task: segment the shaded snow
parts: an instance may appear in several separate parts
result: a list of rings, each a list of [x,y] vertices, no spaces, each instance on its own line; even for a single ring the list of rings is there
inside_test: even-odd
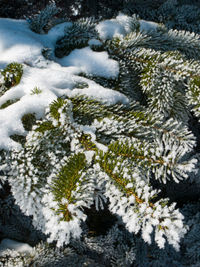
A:
[[[4,18],[0,18],[0,68],[5,67],[5,65],[12,62],[25,63],[32,65],[35,65],[41,61],[45,60],[42,55],[42,49],[45,47],[53,48],[57,39],[62,36],[63,36],[64,28],[70,26],[72,23],[63,23],[56,26],[49,31],[48,34],[41,35],[33,32],[29,29],[28,23],[24,20],[17,20]]]
[[[158,23],[150,21],[140,20],[139,19],[140,27],[140,31],[146,32],[150,31],[154,31],[157,30],[157,29],[159,25]]]
[[[39,35],[36,34],[30,31],[27,23],[23,20],[0,19],[0,37],[1,35],[0,43],[0,67],[12,62],[16,61],[20,63],[25,62],[33,61],[37,58],[41,56],[42,44],[39,40]]]
[[[101,46],[102,44],[99,40],[95,39],[90,39],[88,43],[91,47],[93,45],[97,46]]]
[[[26,254],[33,254],[34,250],[31,246],[26,243],[19,242],[9,239],[3,239],[0,244],[0,256],[4,256],[5,254],[9,254],[9,256],[12,256],[12,253],[15,252]],[[10,251],[11,249],[11,253]]]

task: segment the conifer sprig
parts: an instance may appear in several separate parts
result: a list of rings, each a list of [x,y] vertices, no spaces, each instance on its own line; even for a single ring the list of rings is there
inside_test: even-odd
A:
[[[94,194],[90,192],[90,197],[86,198],[86,192],[83,191],[87,189],[87,195],[89,191],[90,184],[89,180],[84,173],[86,171],[86,167],[87,163],[84,154],[79,153],[74,155],[69,158],[66,164],[62,167],[52,185],[52,192],[55,198],[55,201],[58,202],[59,207],[56,211],[59,215],[63,214],[63,221],[69,221],[73,218],[73,214],[69,211],[68,206],[73,204],[74,205],[78,205],[77,200],[79,203],[82,198],[82,206],[79,207],[85,206],[89,207],[93,202],[92,195]],[[88,205],[88,201],[89,203],[90,205]]]
[[[137,105],[132,104],[124,109],[125,118],[122,117],[124,107],[119,104],[115,106],[116,115],[113,108],[85,98],[79,98],[76,102],[73,97],[72,102],[68,99],[59,99],[51,104],[47,110],[46,118],[42,121],[38,121],[29,134],[23,149],[12,154],[11,175],[10,182],[14,197],[24,213],[33,216],[34,224],[45,233],[49,235],[49,242],[56,240],[58,246],[68,243],[71,235],[75,237],[81,233],[80,223],[87,218],[83,208],[90,208],[94,203],[97,210],[99,202],[102,209],[105,196],[110,202],[109,211],[121,216],[128,230],[135,233],[141,232],[142,236],[146,242],[151,243],[151,232],[155,231],[156,241],[159,247],[163,247],[166,239],[177,248],[179,239],[185,231],[182,226],[182,217],[173,205],[167,204],[167,200],[161,199],[155,201],[159,191],[152,188],[150,184],[150,177],[164,182],[168,179],[173,179],[177,182],[181,179],[187,178],[188,173],[194,170],[196,161],[188,157],[187,161],[183,159],[188,151],[180,146],[194,146],[193,136],[183,127],[178,123],[174,121],[169,122],[160,127],[155,123],[154,119],[146,118]],[[149,131],[148,137],[140,135],[134,137],[132,132],[126,133],[131,122],[137,125],[135,131],[141,127]],[[89,104],[95,109],[89,125],[79,125],[79,116],[87,116]],[[112,131],[112,135],[107,135],[107,142],[101,142],[105,137],[105,126],[111,122],[119,128]],[[98,113],[102,110],[107,118],[100,118]],[[75,111],[76,119],[73,118],[73,110]],[[179,132],[176,137],[176,128]],[[117,135],[119,140],[114,140]],[[40,224],[36,223],[40,219]]]
[[[95,29],[95,26],[94,19],[90,19],[89,18],[85,19],[81,19],[73,23],[72,26],[66,28],[65,32],[65,36],[59,39],[56,44],[55,51],[55,55],[60,58],[61,57],[69,55],[69,54],[75,47],[80,49],[87,46],[89,40],[94,38],[98,38],[98,35]]]

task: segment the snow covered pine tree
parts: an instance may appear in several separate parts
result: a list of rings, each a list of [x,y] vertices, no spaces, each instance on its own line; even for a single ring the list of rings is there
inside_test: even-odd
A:
[[[56,41],[55,54],[59,58],[68,56],[75,49],[108,54],[110,58],[119,63],[119,75],[115,78],[92,74],[83,71],[78,73],[79,80],[73,87],[80,93],[60,96],[50,104],[44,117],[36,121],[34,115],[26,114],[23,124],[29,131],[26,138],[15,137],[15,141],[20,142],[21,146],[8,152],[2,151],[2,163],[5,168],[5,175],[10,185],[13,196],[24,214],[33,216],[33,225],[49,236],[48,242],[56,241],[58,247],[68,244],[71,238],[81,237],[81,223],[86,220],[85,208],[90,208],[94,203],[96,209],[103,209],[106,201],[110,211],[120,217],[129,232],[141,235],[145,242],[150,244],[153,238],[160,248],[164,248],[166,241],[178,250],[180,240],[187,231],[187,227],[183,222],[184,217],[176,207],[176,203],[171,203],[169,199],[160,197],[159,190],[152,186],[154,179],[165,184],[167,180],[177,182],[188,178],[196,169],[198,162],[198,155],[195,151],[196,139],[189,127],[189,120],[194,113],[198,118],[200,114],[200,67],[199,63],[200,51],[199,36],[192,33],[174,30],[168,30],[162,25],[141,20],[136,16],[127,16],[120,13],[115,19],[100,21],[89,19],[81,19],[71,23],[66,29],[64,35]],[[84,90],[91,86],[91,82],[105,88],[109,88],[124,95],[123,103],[114,102],[109,104],[84,95]],[[5,89],[8,69],[1,72],[1,86]],[[35,88],[31,94],[41,94],[40,89]],[[31,29],[38,27],[30,20]],[[4,108],[15,103],[9,102]],[[27,122],[33,128],[27,127]]]

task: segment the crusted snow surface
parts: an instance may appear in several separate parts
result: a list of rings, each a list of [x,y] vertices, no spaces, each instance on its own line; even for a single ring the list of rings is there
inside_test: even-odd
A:
[[[119,73],[119,69],[118,62],[109,58],[108,52],[94,52],[89,46],[82,49],[75,49],[66,57],[59,59],[52,55],[52,62],[43,57],[42,52],[43,48],[49,48],[53,50],[57,39],[63,36],[65,28],[72,24],[68,22],[57,25],[46,34],[36,34],[29,29],[28,23],[24,20],[17,20],[0,18],[0,69],[4,69],[8,63],[15,62],[23,64],[23,74],[20,83],[10,89],[0,97],[0,106],[10,100],[19,100],[16,102],[4,109],[0,109],[0,148],[7,149],[19,148],[19,144],[11,139],[10,136],[15,134],[26,135],[26,132],[23,127],[21,119],[24,114],[31,113],[35,113],[37,118],[42,118],[48,105],[58,97],[65,95],[68,96],[85,95],[109,105],[114,104],[118,102],[126,104],[129,100],[124,95],[108,88],[103,87],[91,80],[78,76],[81,72],[90,75],[99,76],[112,79],[117,77]],[[87,84],[87,88],[79,89],[77,85],[81,83]],[[32,93],[36,87],[42,92],[37,95]],[[117,20],[122,21],[126,19],[122,17]]]

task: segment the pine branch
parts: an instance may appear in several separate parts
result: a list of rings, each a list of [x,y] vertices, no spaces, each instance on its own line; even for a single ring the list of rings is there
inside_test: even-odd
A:
[[[87,188],[89,191],[87,177],[84,176],[84,170],[86,167],[86,162],[84,154],[79,153],[74,155],[69,158],[67,162],[61,169],[56,178],[53,182],[51,186],[52,188],[52,192],[55,198],[55,201],[58,202],[58,208],[55,212],[60,215],[63,214],[63,220],[68,221],[73,220],[73,214],[69,211],[68,206],[72,204],[78,206],[79,197],[83,199],[82,204],[87,202],[87,205],[85,204],[88,208],[88,204],[86,198],[86,193],[83,188]],[[90,206],[93,202],[91,196],[89,200]]]
[[[155,231],[155,240],[160,248],[163,248],[165,243],[165,238],[178,249],[179,238],[181,238],[186,231],[183,227],[182,221],[183,217],[175,208],[175,204],[167,205],[168,201],[163,199],[155,203],[151,201],[157,196],[158,191],[154,190],[146,184],[144,176],[137,167],[133,168],[135,172],[127,172],[128,165],[112,156],[106,159],[107,155],[104,155],[98,162],[100,166],[105,173],[105,177],[108,182],[106,186],[106,195],[109,199],[111,204],[110,204],[109,208],[112,212],[121,216],[128,230],[137,234],[140,230],[144,240],[149,243],[151,243],[151,239],[150,235],[154,229]],[[176,231],[176,235],[174,235],[174,231]]]
[[[89,39],[98,38],[98,35],[95,29],[95,24],[93,19],[81,19],[73,23],[71,27],[67,27],[65,31],[65,36],[60,39],[56,42],[55,51],[55,55],[60,58],[64,56],[67,56],[75,47],[80,49],[86,46],[87,46]]]

